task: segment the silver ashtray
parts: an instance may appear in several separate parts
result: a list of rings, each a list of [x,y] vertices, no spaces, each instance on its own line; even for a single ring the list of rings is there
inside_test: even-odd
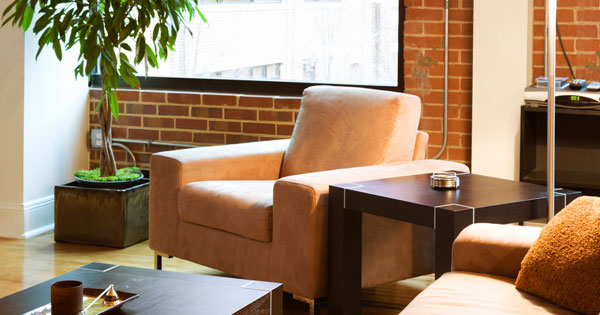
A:
[[[460,180],[458,176],[457,176],[455,172],[434,172],[430,178],[430,184],[432,188],[437,189],[458,189],[460,185]]]

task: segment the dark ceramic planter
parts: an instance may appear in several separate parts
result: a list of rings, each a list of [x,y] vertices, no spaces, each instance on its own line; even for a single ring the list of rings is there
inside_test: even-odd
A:
[[[149,181],[148,177],[132,183],[124,187],[114,188],[104,188],[86,187],[79,182],[75,181],[55,187],[55,241],[122,248],[135,244],[148,238]]]

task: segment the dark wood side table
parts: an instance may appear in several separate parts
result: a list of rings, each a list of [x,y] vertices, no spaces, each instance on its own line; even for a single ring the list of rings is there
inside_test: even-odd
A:
[[[329,313],[334,314],[361,314],[361,257],[362,213],[368,213],[433,228],[435,232],[435,270],[436,278],[450,270],[452,244],[457,235],[467,226],[477,222],[500,223],[511,223],[547,217],[547,199],[546,186],[507,180],[465,173],[460,175],[460,188],[456,190],[433,190],[429,184],[430,174],[417,175],[336,185],[329,186]],[[560,189],[555,192],[555,203],[557,212],[582,193]]]

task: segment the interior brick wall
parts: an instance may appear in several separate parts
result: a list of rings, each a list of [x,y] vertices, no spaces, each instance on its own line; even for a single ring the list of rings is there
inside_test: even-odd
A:
[[[193,145],[215,145],[289,138],[292,132],[300,104],[300,97],[264,96],[256,96],[227,94],[121,90],[117,94],[119,101],[119,118],[113,122],[113,138],[159,141]],[[139,167],[148,167],[151,154],[159,151],[178,149],[170,146],[126,143],[126,145],[133,153]],[[101,89],[90,89],[90,129],[99,128],[97,116],[93,112],[101,96]],[[119,167],[130,166],[132,161],[125,151],[117,147],[114,152]],[[92,150],[90,154],[90,168],[98,167],[99,150]]]
[[[423,102],[420,129],[428,132],[430,136],[428,154],[430,158],[437,154],[441,148],[443,140],[443,79],[444,57],[444,0],[405,0],[406,10],[404,49],[405,92],[419,96]],[[457,161],[470,165],[471,157],[472,70],[473,0],[449,0],[448,99],[448,132],[447,147],[440,158]]]
[[[282,138],[288,138],[291,134],[300,103],[299,97],[261,96],[226,94],[123,90],[118,92],[120,103],[120,117],[113,127],[113,137],[204,145],[214,145]],[[444,15],[443,0],[405,0],[406,12],[404,51],[405,92],[419,96],[423,103],[420,129],[430,133],[428,157],[433,157],[441,148],[443,136],[442,128],[443,106],[443,53]],[[470,164],[471,140],[472,50],[473,0],[451,0],[449,18],[449,101],[448,146],[440,158]],[[174,148],[154,145],[128,144],[141,167],[148,167],[149,158],[152,153]],[[98,123],[92,112],[99,99],[99,90],[90,89],[90,128],[98,128]],[[130,163],[124,151],[117,148],[115,153],[120,167]],[[90,156],[90,167],[97,167],[99,152],[92,150]]]
[[[557,0],[557,20],[565,49],[577,78],[596,81],[600,80],[600,39],[599,35],[600,15],[600,0]],[[534,27],[533,50],[533,79],[544,75],[545,51],[545,0],[534,0]],[[556,62],[556,76],[573,78],[564,57],[558,39],[556,45],[557,49]]]

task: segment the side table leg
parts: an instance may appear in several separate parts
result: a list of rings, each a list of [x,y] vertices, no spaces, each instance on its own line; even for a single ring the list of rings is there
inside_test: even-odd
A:
[[[362,213],[355,211],[344,209],[344,190],[336,187],[330,187],[329,196],[329,233],[328,266],[329,281],[328,286],[329,293],[328,314],[361,314],[361,265],[362,243]]]
[[[451,270],[452,256],[452,246],[454,241],[460,232],[466,227],[474,222],[474,209],[470,207],[458,205],[449,205],[451,206],[437,207],[435,210],[436,221],[435,232],[435,278],[437,279],[443,274]]]

